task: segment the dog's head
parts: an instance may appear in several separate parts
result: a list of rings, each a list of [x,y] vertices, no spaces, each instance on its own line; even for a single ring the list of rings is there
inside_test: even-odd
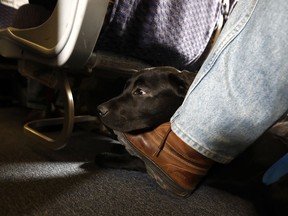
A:
[[[185,71],[178,71],[177,69],[170,67],[154,67],[141,70],[133,75],[127,82],[122,93],[118,96],[102,104],[97,107],[102,123],[112,129],[124,132],[129,132],[137,130],[151,128],[168,121],[183,101],[188,89],[194,78],[196,73]]]

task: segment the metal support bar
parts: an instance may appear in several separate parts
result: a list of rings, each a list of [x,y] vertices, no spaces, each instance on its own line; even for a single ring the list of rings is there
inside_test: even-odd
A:
[[[29,122],[24,125],[24,133],[39,140],[42,144],[43,143],[52,149],[57,150],[65,147],[73,131],[74,123],[84,122],[91,121],[95,121],[97,117],[87,115],[83,116],[75,116],[73,96],[69,82],[65,72],[61,71],[61,72],[57,73],[58,79],[57,88],[63,96],[64,102],[64,117],[36,120]],[[39,127],[40,128],[51,126],[56,126],[59,125],[63,125],[61,132],[54,139],[50,136],[39,131]]]

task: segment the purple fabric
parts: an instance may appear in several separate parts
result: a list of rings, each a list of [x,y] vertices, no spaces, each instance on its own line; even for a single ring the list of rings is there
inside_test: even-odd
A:
[[[116,0],[112,11],[110,20],[103,30],[97,43],[96,49],[101,50],[108,51],[140,59],[153,66],[168,65],[181,69],[188,69],[200,56],[204,50],[212,34],[221,11],[219,0],[123,0]]]
[[[4,28],[9,27],[11,26],[13,17],[16,11],[17,10],[13,8],[0,3],[0,28]]]

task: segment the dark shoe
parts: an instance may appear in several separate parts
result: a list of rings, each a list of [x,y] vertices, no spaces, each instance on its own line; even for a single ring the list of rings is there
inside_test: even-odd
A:
[[[158,184],[164,189],[182,197],[188,197],[195,189],[198,184],[208,171],[214,162],[196,151],[189,146],[180,139],[175,134],[171,129],[170,123],[164,123],[152,131],[140,134],[132,134],[116,132],[119,141],[124,144],[129,153],[142,159],[145,163],[148,174],[157,181]]]

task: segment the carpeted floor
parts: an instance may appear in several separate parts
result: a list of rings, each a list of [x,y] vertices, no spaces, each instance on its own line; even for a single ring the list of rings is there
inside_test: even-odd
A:
[[[190,197],[186,199],[177,198],[167,194],[161,189],[156,184],[146,173],[131,171],[104,169],[97,168],[93,163],[94,155],[98,152],[107,149],[115,141],[87,132],[75,132],[67,147],[58,151],[52,151],[42,146],[24,135],[21,122],[27,113],[23,108],[16,106],[12,107],[0,107],[0,216],[35,215],[39,216],[50,215],[56,216],[73,215],[98,215],[134,215],[193,215],[197,216],[208,215],[244,216],[257,215],[254,207],[250,202],[222,190],[203,185]]]

